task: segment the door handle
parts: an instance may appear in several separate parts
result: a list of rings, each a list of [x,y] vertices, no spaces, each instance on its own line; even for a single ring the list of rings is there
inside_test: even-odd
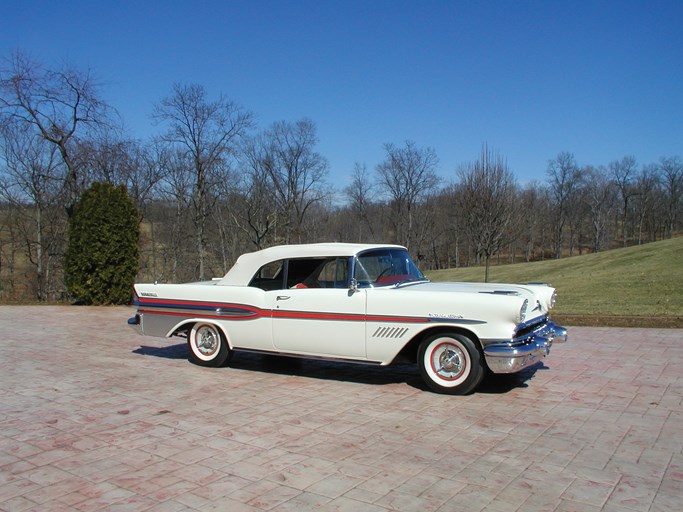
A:
[[[290,299],[290,296],[278,295],[276,298],[276,300],[286,300]]]

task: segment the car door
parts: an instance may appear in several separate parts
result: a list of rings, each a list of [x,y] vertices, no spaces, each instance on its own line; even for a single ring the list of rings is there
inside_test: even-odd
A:
[[[272,315],[273,342],[276,349],[285,352],[334,357],[361,359],[366,359],[365,334],[366,290],[350,291],[348,284],[349,258],[325,258],[315,264],[304,261],[289,262],[287,276],[287,288],[266,292]]]

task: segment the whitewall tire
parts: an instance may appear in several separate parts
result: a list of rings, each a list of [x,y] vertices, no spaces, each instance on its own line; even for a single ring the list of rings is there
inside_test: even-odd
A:
[[[227,362],[231,355],[231,351],[224,335],[220,329],[214,325],[209,323],[195,323],[189,333],[188,338],[189,357],[192,362],[201,366],[216,367],[222,366]]]
[[[426,338],[420,345],[418,351],[418,364],[422,377],[430,388],[438,393],[460,395],[469,393],[479,385],[485,373],[484,361],[480,351],[475,343],[468,337],[458,333],[446,332],[432,335]]]

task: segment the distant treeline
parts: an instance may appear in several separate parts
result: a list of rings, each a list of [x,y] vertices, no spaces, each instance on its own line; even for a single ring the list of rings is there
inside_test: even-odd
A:
[[[384,160],[370,166],[359,162],[349,171],[350,185],[339,191],[329,183],[327,159],[317,151],[316,125],[309,119],[279,122],[259,130],[251,113],[222,95],[211,99],[201,84],[173,85],[170,94],[149,108],[160,129],[156,136],[144,141],[127,139],[113,107],[102,100],[101,88],[89,73],[68,67],[50,68],[18,52],[8,57],[0,72],[0,301],[67,301],[62,264],[68,241],[68,221],[78,197],[95,182],[125,184],[137,207],[141,230],[139,279],[178,282],[206,279],[224,274],[239,254],[277,244],[328,241],[398,243],[407,246],[422,268],[428,269],[557,258],[671,237],[680,229],[683,216],[683,161],[679,156],[663,157],[657,162],[641,164],[629,155],[601,165],[582,165],[567,151],[549,160],[543,180],[520,186],[504,157],[483,144],[479,159],[454,170],[450,184],[438,178],[439,158],[433,149],[408,141],[384,144]]]

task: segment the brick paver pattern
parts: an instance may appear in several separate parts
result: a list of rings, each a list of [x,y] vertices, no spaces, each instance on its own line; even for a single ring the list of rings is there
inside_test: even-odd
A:
[[[120,510],[138,511],[387,511],[678,511],[683,507],[683,330],[570,328],[570,343],[554,346],[548,359],[518,376],[489,378],[478,392],[464,397],[438,395],[426,390],[415,366],[375,367],[238,354],[226,368],[210,369],[189,364],[184,340],[139,337],[125,325],[133,310],[125,307],[1,306],[0,317],[0,511]]]

